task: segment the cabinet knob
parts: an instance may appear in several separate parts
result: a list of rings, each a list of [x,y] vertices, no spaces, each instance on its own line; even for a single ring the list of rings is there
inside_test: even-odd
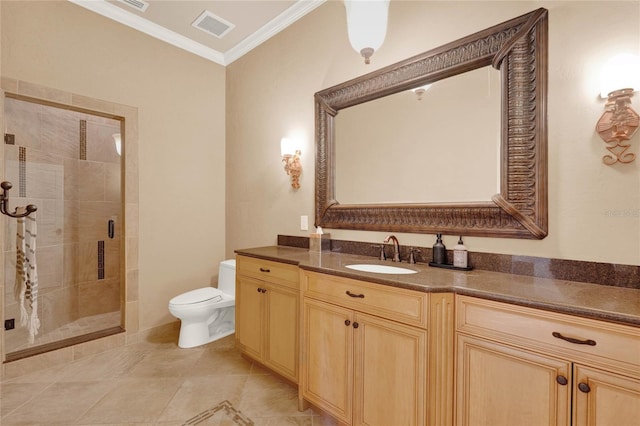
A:
[[[563,386],[568,384],[568,379],[565,377],[561,375],[558,375],[556,378],[557,383],[558,383]]]
[[[578,385],[578,389],[584,393],[589,393],[591,389],[590,390],[590,386],[586,383],[579,383]]]
[[[353,324],[353,328],[356,328],[356,330],[359,326],[358,322],[354,322]]]
[[[261,292],[261,288],[257,288],[257,292]]]
[[[345,325],[348,326],[351,324],[350,319],[349,321],[348,319],[344,321]]]
[[[345,293],[349,296],[355,298],[363,298],[366,296],[363,294],[355,294],[347,290]]]
[[[260,267],[260,271],[262,272],[269,273],[270,271],[270,269],[266,268]]]

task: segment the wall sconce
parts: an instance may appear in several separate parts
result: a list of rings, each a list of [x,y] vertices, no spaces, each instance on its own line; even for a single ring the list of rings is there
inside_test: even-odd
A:
[[[365,60],[365,64],[369,64],[371,55],[383,44],[386,34],[389,3],[390,0],[344,0],[347,18],[348,34],[350,42],[353,48],[363,56]]]
[[[117,134],[112,134],[112,138],[114,139],[115,147],[118,155],[121,156],[121,134],[119,133],[115,133]]]
[[[603,156],[603,162],[608,165],[612,165],[617,162],[628,163],[634,161],[636,154],[627,151],[630,147],[629,141],[636,132],[640,123],[640,118],[630,105],[634,90],[640,90],[640,57],[629,54],[622,54],[616,56],[606,63],[602,70],[601,77],[601,97],[606,98],[605,111],[597,122],[596,131],[606,144],[607,150],[611,153]]]
[[[424,94],[431,86],[431,84],[428,84],[423,86],[412,89],[411,90],[416,94],[417,98],[417,100],[421,101]]]
[[[302,170],[301,164],[299,160],[302,151],[300,150],[296,140],[282,138],[281,143],[281,150],[282,160],[285,164],[284,169],[289,176],[291,176],[291,186],[295,189],[300,188],[299,178],[301,174]]]

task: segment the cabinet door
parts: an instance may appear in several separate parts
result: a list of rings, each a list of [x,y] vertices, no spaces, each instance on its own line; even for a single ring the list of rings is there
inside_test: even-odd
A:
[[[354,325],[354,365],[354,425],[402,425],[413,426],[426,424],[425,404],[426,400],[427,334],[426,330],[363,314],[356,313]]]
[[[236,286],[236,339],[241,350],[257,360],[262,359],[263,349],[262,341],[264,322],[264,293],[262,292],[266,287],[264,282],[243,276],[238,276]]]
[[[542,356],[525,351],[458,334],[456,425],[518,426],[569,425],[571,408],[571,363],[562,360]]]
[[[574,370],[574,417],[576,426],[637,426],[640,421],[640,380],[586,367],[575,365]]]
[[[270,285],[266,287],[267,292],[262,296],[266,298],[266,325],[264,363],[275,371],[297,383],[298,379],[298,350],[299,296],[296,292]]]
[[[303,375],[301,379],[303,397],[320,408],[326,411],[337,419],[345,423],[351,424],[352,418],[353,360],[353,315],[352,311],[332,305],[309,299],[305,299],[303,303],[304,315],[303,333],[305,342],[303,350],[304,364]]]

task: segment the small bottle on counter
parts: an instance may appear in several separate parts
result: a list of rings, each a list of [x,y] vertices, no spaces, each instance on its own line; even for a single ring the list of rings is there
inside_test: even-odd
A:
[[[461,235],[457,244],[453,250],[453,267],[466,268],[468,267],[468,252],[467,248],[463,244],[462,236]]]
[[[433,246],[433,263],[438,264],[445,264],[447,257],[446,252],[446,248],[442,241],[442,234],[436,234],[437,238],[436,242]]]

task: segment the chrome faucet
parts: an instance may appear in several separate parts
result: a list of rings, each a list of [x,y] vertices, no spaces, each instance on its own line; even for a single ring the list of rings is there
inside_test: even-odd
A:
[[[394,262],[400,262],[399,243],[397,238],[393,235],[389,235],[384,239],[383,244],[387,244],[392,241],[394,246],[394,252],[392,260]]]

